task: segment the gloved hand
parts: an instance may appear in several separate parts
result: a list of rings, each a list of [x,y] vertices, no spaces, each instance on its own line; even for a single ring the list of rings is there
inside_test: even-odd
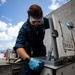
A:
[[[38,59],[31,58],[30,62],[28,63],[30,68],[32,69],[30,70],[35,70],[39,71],[43,68],[44,64],[43,62],[36,60]]]

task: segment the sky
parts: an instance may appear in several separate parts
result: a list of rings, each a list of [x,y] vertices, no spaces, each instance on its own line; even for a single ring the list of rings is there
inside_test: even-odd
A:
[[[70,0],[0,0],[0,50],[6,50],[8,48],[12,49],[15,44],[16,38],[18,34],[19,29],[20,29],[23,24],[27,19],[28,18],[27,11],[30,6],[30,5],[35,4],[39,5],[39,7],[40,5],[43,11],[43,15],[45,16],[58,8]]]

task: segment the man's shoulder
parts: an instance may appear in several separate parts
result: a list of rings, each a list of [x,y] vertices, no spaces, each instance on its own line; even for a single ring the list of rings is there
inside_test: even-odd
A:
[[[27,29],[28,27],[28,21],[24,22],[24,23],[21,28]]]
[[[28,22],[26,21],[27,22],[23,22],[25,23],[21,26],[25,28],[28,26]]]
[[[49,20],[45,17],[44,16],[44,21],[45,29],[48,29],[49,27]]]
[[[29,24],[27,20],[26,23],[25,21],[21,28],[22,29],[26,31],[29,31]]]
[[[43,17],[44,19],[48,19],[49,18]]]
[[[44,18],[44,22],[48,22],[48,19],[46,17],[42,17]]]

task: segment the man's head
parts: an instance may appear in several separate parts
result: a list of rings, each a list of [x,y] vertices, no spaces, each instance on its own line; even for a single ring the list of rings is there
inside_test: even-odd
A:
[[[28,12],[28,16],[29,22],[30,22],[32,26],[37,27],[41,24],[43,23],[43,13],[41,7],[35,4],[34,4],[30,6]]]
[[[35,4],[34,4],[30,6],[28,12],[28,16],[32,16],[34,18],[42,18],[43,17],[43,13],[41,7]]]

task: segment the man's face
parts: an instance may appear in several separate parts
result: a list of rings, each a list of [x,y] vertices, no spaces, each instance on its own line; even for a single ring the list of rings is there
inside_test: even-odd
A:
[[[30,16],[29,21],[32,27],[36,28],[40,25],[44,23],[43,18],[34,18]]]

